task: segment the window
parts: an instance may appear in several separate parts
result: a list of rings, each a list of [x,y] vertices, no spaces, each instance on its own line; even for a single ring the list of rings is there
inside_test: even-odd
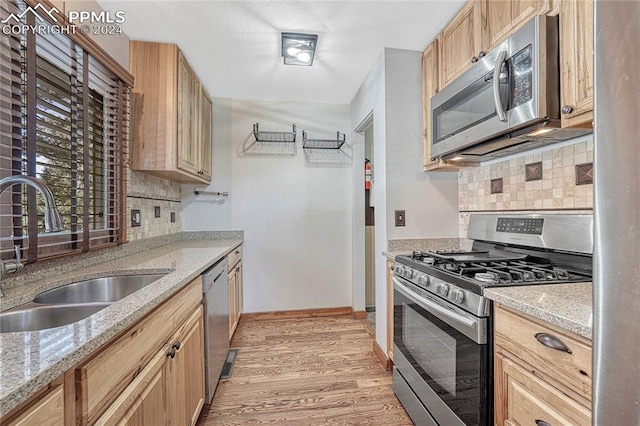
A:
[[[0,177],[23,174],[36,177],[45,182],[52,192],[64,222],[64,232],[44,233],[44,204],[39,193],[30,187],[17,185],[1,194],[0,223],[0,253],[3,259],[12,258],[14,245],[21,247],[23,258],[31,262],[48,257],[77,253],[122,243],[124,235],[124,162],[128,131],[129,88],[118,76],[67,35],[28,32],[24,34],[0,34]],[[23,0],[11,0],[0,5],[0,16],[18,15],[28,7]],[[36,18],[27,12],[22,19],[25,25]]]

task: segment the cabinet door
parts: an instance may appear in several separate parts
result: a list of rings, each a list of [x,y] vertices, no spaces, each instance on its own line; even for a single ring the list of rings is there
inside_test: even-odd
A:
[[[203,86],[201,89],[201,99],[200,136],[199,140],[200,144],[200,168],[199,175],[210,182],[212,175],[212,103]]]
[[[490,50],[507,38],[524,23],[534,16],[548,13],[551,9],[551,0],[483,0],[483,14],[486,24],[484,28],[483,40],[486,42],[482,49]]]
[[[236,315],[237,317],[236,322],[239,322],[242,313],[243,307],[243,275],[242,262],[240,261],[236,266],[236,280],[235,278],[236,284]]]
[[[567,395],[540,379],[502,355],[498,354],[496,358],[496,424],[525,425],[547,424],[552,425],[591,425],[591,414],[589,409],[571,399]]]
[[[167,396],[167,425],[195,425],[204,403],[205,392],[204,351],[204,342],[202,306],[199,306],[189,319],[183,325],[170,344],[169,355],[165,364],[166,384],[165,389]]]
[[[458,14],[445,28],[438,38],[440,54],[440,64],[439,87],[441,89],[466,70],[472,65],[472,58],[477,57],[481,50],[483,45],[482,34],[482,17],[481,19],[482,8],[479,0],[469,0],[463,8]]]
[[[394,262],[390,260],[387,260],[386,265],[387,266],[386,270],[387,304],[387,355],[392,362],[393,360],[393,343],[394,335],[393,331],[394,327],[393,312],[394,303],[393,292],[393,280],[392,282]]]
[[[236,278],[237,276],[234,269],[229,274],[229,284],[228,282],[229,290],[229,340],[231,341],[232,337],[235,330],[236,322],[236,312],[237,302],[236,304],[237,297],[236,293],[237,291]]]
[[[59,426],[64,425],[64,394],[62,385],[58,385],[46,393],[30,406],[12,420],[5,423],[3,420],[2,424],[8,426],[28,426],[32,425],[47,426]]]
[[[165,424],[165,407],[166,403],[164,365],[168,346],[164,346],[154,357],[150,362],[136,378],[97,421],[95,426],[121,425],[138,426]]]
[[[199,141],[200,135],[200,84],[197,77],[187,62],[182,54],[179,54],[178,69],[178,123],[177,146],[177,167],[186,172],[196,176],[200,176],[200,145]]]
[[[575,126],[591,126],[593,118],[593,95],[594,91],[593,76],[593,28],[594,24],[593,7],[593,0],[563,0],[561,4],[560,23],[560,46],[562,127]]]

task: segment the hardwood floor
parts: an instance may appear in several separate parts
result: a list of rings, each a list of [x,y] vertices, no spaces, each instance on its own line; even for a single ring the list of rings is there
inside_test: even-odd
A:
[[[266,320],[241,320],[230,347],[240,349],[231,378],[220,381],[211,406],[205,407],[197,425],[203,426],[283,423],[295,425],[335,424],[340,425],[413,425],[391,389],[392,375],[384,370],[372,352],[373,339],[365,326],[364,321],[346,317],[339,317]]]

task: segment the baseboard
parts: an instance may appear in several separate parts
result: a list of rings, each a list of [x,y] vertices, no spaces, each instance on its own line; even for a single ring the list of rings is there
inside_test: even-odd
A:
[[[392,371],[393,367],[393,364],[391,360],[387,358],[386,354],[385,353],[380,347],[377,342],[377,341],[374,340],[373,345],[373,351],[376,356],[381,364],[382,364],[383,368],[388,371]]]
[[[353,318],[356,319],[365,319],[367,316],[367,312],[365,311],[353,311]]]
[[[325,308],[305,309],[281,311],[262,312],[250,313],[243,313],[241,317],[242,321],[281,319],[311,318],[314,317],[323,317],[346,316],[355,317],[356,314],[351,307],[337,307],[335,308]]]

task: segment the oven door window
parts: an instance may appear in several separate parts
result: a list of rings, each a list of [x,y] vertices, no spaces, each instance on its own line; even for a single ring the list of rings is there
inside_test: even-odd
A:
[[[467,424],[479,424],[489,407],[482,407],[486,399],[489,360],[488,345],[476,343],[420,306],[411,301],[398,292],[394,292],[394,342],[424,381],[459,418]]]

